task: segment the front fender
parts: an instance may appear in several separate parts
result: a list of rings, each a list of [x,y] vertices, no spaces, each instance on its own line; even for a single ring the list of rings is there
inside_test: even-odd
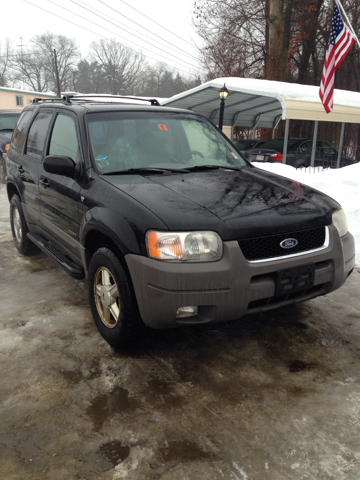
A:
[[[146,255],[145,234],[147,228],[144,228],[144,224],[138,225],[142,222],[134,221],[134,218],[124,218],[119,211],[100,206],[96,206],[86,212],[81,224],[80,231],[80,242],[82,246],[86,246],[86,239],[90,232],[98,232],[110,238],[117,246],[123,255],[130,253],[137,255]],[[156,216],[148,227],[154,228],[165,229],[167,228]]]

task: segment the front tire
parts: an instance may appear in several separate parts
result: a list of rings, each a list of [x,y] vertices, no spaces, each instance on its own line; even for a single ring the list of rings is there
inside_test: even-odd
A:
[[[134,337],[140,322],[135,298],[128,275],[118,258],[110,249],[103,247],[96,251],[90,262],[88,275],[89,281],[89,297],[92,314],[96,325],[100,333],[109,344],[114,347],[122,347],[129,343]]]
[[[13,195],[10,202],[10,219],[11,227],[14,243],[18,251],[23,255],[30,255],[35,253],[39,251],[38,247],[27,237],[27,233],[29,232],[23,211],[20,199],[17,195]]]

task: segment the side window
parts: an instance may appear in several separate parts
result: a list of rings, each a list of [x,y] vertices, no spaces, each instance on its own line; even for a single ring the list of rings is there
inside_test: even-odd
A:
[[[321,153],[323,153],[327,155],[334,155],[337,153],[335,149],[333,148],[331,144],[321,141],[323,142],[318,142],[318,143],[321,148]]]
[[[312,141],[307,141],[309,142],[305,142],[301,145],[300,149],[302,153],[311,153],[312,147]]]
[[[42,111],[36,117],[30,128],[26,148],[26,154],[40,161],[42,157],[44,150],[47,133],[50,122],[52,115],[50,112]]]
[[[24,111],[19,118],[15,129],[12,137],[11,148],[13,148],[17,151],[20,147],[20,144],[22,144],[22,140],[24,137],[24,131],[26,126],[27,126],[33,112],[33,111],[29,110],[28,111]]]
[[[76,131],[76,127],[73,118],[67,115],[59,114],[56,119],[54,127],[52,133],[49,151],[49,155],[62,155],[67,156],[71,158],[75,161],[77,161],[78,154],[79,150],[79,146]]]

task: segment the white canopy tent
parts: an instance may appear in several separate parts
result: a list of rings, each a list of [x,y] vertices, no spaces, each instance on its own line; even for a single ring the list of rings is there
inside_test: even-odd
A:
[[[335,89],[334,96],[334,110],[327,115],[319,98],[319,87],[258,79],[226,77],[213,80],[163,101],[163,105],[193,110],[205,116],[215,123],[218,123],[220,104],[219,91],[225,84],[229,94],[226,101],[223,125],[234,126],[251,127],[255,130],[260,127],[275,128],[281,119],[286,121],[286,128],[284,150],[284,163],[286,159],[287,141],[290,120],[306,120],[315,121],[312,163],[315,156],[315,148],[317,136],[318,122],[321,121],[342,123],[342,132],[340,142],[338,163],[340,158],[345,123],[360,123],[360,93]]]

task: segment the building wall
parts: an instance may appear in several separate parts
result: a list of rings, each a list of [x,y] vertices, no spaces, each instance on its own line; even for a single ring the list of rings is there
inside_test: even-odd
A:
[[[232,131],[231,126],[224,125],[223,128],[223,133],[230,139],[231,139],[232,133]]]
[[[30,105],[34,98],[56,98],[56,95],[47,94],[36,92],[32,92],[0,87],[0,110],[16,110],[20,111],[26,106]]]

